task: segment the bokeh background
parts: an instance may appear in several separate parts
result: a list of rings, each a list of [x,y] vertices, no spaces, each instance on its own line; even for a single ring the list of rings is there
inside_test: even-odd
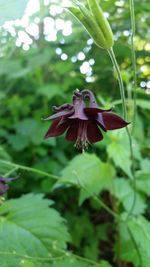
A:
[[[131,173],[131,163],[129,154],[128,141],[125,136],[124,130],[107,133],[103,141],[89,147],[85,159],[72,143],[65,141],[64,136],[43,140],[50,123],[41,120],[52,113],[52,106],[72,101],[72,93],[76,88],[83,89],[87,88],[93,91],[101,108],[113,107],[113,111],[122,116],[120,94],[117,79],[110,59],[106,51],[97,47],[82,27],[71,14],[61,7],[67,5],[69,1],[49,0],[28,0],[24,1],[13,1],[3,2],[0,12],[0,132],[0,159],[6,161],[33,168],[58,176],[63,175],[68,176],[68,180],[54,187],[55,179],[20,169],[11,173],[12,166],[0,161],[0,175],[5,177],[9,173],[14,177],[19,178],[11,184],[7,199],[16,198],[28,193],[43,193],[47,199],[52,198],[55,202],[54,207],[60,212],[67,221],[73,241],[70,246],[75,252],[95,260],[102,258],[113,264],[114,259],[113,244],[115,238],[113,234],[112,217],[102,210],[100,212],[95,202],[91,199],[86,200],[82,206],[78,206],[78,202],[82,203],[87,197],[75,187],[69,187],[69,179],[73,180],[70,168],[75,168],[80,176],[86,180],[88,164],[99,157],[100,161],[111,165],[103,166],[101,172],[102,176],[101,181],[102,185],[99,189],[102,198],[110,205],[110,195],[104,190],[108,185],[109,176],[121,177],[125,180]],[[150,96],[150,6],[148,0],[135,0],[136,35],[135,42],[137,73],[137,115],[133,135],[135,166],[137,171],[141,170],[149,170],[149,162],[148,157],[150,132],[149,122]],[[111,25],[115,40],[114,50],[121,70],[127,98],[128,120],[132,122],[133,114],[133,74],[130,43],[131,27],[129,2],[125,0],[102,0],[101,5]],[[148,193],[141,192],[135,213],[139,214],[144,213],[147,219],[150,219],[150,210],[145,203],[149,203]],[[126,184],[121,183],[120,188],[124,189],[123,197],[127,199],[126,204],[121,204],[121,210],[130,210],[129,192],[126,188]],[[91,171],[89,179],[93,176],[97,177],[99,173],[95,166]],[[91,187],[98,184],[96,178],[91,181]],[[150,179],[147,175],[147,185],[150,190]],[[140,186],[144,188],[144,183]]]

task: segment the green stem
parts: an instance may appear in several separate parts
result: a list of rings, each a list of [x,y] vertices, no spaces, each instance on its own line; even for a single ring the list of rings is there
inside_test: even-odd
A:
[[[0,255],[5,256],[10,256],[22,258],[24,261],[24,259],[34,261],[46,262],[57,261],[62,260],[64,258],[64,254],[63,256],[55,257],[46,257],[48,258],[44,257],[43,258],[39,257],[34,257],[26,255],[24,255],[19,253],[13,252],[15,253],[11,252],[0,251]]]
[[[131,25],[131,54],[133,70],[133,80],[134,84],[133,97],[134,104],[133,111],[133,129],[134,127],[136,116],[136,92],[137,84],[137,80],[136,71],[137,73],[136,66],[136,55],[134,47],[134,43],[135,29],[136,28],[135,25],[135,17],[134,4],[134,0],[129,0],[130,9]]]
[[[126,107],[125,92],[121,74],[120,69],[117,62],[115,55],[113,51],[113,48],[112,48],[108,50],[108,52],[109,54],[115,69],[117,74],[117,76],[119,83],[120,92],[122,101],[122,105],[123,109],[124,118],[126,121],[127,115]],[[134,160],[133,149],[132,138],[130,133],[128,127],[126,127],[126,130],[129,142],[130,153],[130,157],[132,164],[131,170],[132,172],[132,184],[134,192],[134,196],[133,201],[131,208],[131,209],[128,214],[127,219],[129,218],[129,217],[132,213],[135,205],[136,199],[136,179],[135,175]]]
[[[122,103],[123,117],[126,121],[127,117],[126,105],[125,94],[124,87],[121,75],[120,69],[117,62],[113,49],[112,47],[111,49],[109,49],[107,50],[111,59],[117,74],[117,78],[119,83],[120,93],[122,101]]]
[[[87,263],[97,266],[99,265],[99,263],[95,261],[88,258],[83,257],[76,254],[71,251],[71,254],[70,251],[66,252],[66,251],[60,248],[59,249],[56,245],[54,252],[55,250],[56,252],[64,254],[64,257],[66,255],[67,257],[67,253],[70,253],[70,256],[72,256],[81,261]]]
[[[136,201],[136,182],[135,169],[134,160],[133,147],[132,140],[128,127],[126,127],[126,131],[128,136],[130,151],[130,157],[132,165],[131,164],[132,179],[133,195],[133,200],[132,205],[129,212],[128,213],[126,220],[128,220],[128,219],[132,213],[134,209]]]
[[[86,258],[83,257],[73,253],[71,253],[68,251],[66,251],[62,249],[56,247],[54,250],[58,253],[62,253],[62,255],[57,257],[42,257],[44,258],[38,257],[34,257],[26,255],[25,255],[18,253],[14,252],[16,253],[9,252],[3,251],[5,252],[0,251],[0,255],[5,256],[17,257],[22,258],[22,260],[26,259],[26,260],[42,262],[45,263],[43,262],[59,261],[64,260],[62,259],[68,258],[69,255],[72,256],[81,261],[84,262],[91,264],[95,266],[98,266],[98,263],[90,259]]]
[[[4,173],[6,174],[2,176],[4,177],[10,177],[11,174],[18,170],[18,167],[15,166],[15,167],[6,173]]]
[[[121,219],[117,213],[116,213],[110,208],[102,201],[93,193],[92,193],[82,184],[81,183],[81,182],[78,177],[76,173],[77,180],[80,188],[87,192],[89,195],[90,196],[100,205],[100,207],[104,208],[105,210],[115,218],[118,220],[122,220]]]
[[[17,171],[15,170],[20,169],[25,171],[32,172],[38,174],[42,176],[44,176],[57,180],[60,178],[56,176],[40,170],[33,168],[17,164],[3,160],[0,159],[0,162],[7,165],[11,166],[13,169],[13,171]],[[10,171],[11,173],[13,172],[11,171]],[[8,176],[8,173],[7,174]]]

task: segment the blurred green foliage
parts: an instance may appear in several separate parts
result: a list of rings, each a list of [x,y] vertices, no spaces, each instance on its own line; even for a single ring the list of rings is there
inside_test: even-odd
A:
[[[11,19],[17,19],[22,15],[27,1],[13,1],[13,9],[11,1],[0,1],[1,12],[0,27],[0,99],[1,103],[0,114],[0,176],[19,177],[9,186],[8,199],[0,208],[0,263],[2,267],[36,267],[40,266],[65,267],[85,267],[136,266],[149,267],[150,251],[149,237],[150,211],[149,207],[150,185],[150,161],[148,155],[149,149],[150,127],[148,123],[149,116],[150,72],[150,42],[149,37],[150,19],[149,15],[150,9],[148,0],[135,0],[136,35],[135,42],[137,69],[137,110],[136,121],[133,133],[133,142],[136,177],[137,182],[135,195],[132,186],[131,161],[125,129],[107,133],[103,141],[91,146],[85,154],[81,154],[72,144],[64,140],[64,136],[49,139],[45,141],[43,137],[49,126],[49,122],[43,122],[42,119],[52,114],[52,106],[70,102],[73,90],[77,88],[81,89],[88,88],[95,93],[100,107],[107,108],[112,107],[113,111],[121,115],[121,103],[117,79],[107,52],[98,48],[77,21],[66,10],[62,12],[59,0],[47,1],[47,5],[41,0],[39,4],[40,10],[29,16],[28,26],[35,24],[38,30],[37,36],[28,31],[28,27],[12,23],[9,29],[4,22]],[[131,27],[130,22],[129,1],[104,0],[100,2],[107,15],[115,37],[115,53],[120,66],[127,97],[128,120],[132,122],[133,116],[133,101],[131,97],[133,90],[133,75],[131,57],[130,39]],[[115,219],[97,203],[95,197],[99,197],[123,219],[131,209],[136,194],[136,199],[132,215],[128,222],[119,225]],[[31,41],[27,47],[24,41],[19,43],[18,39],[23,31]],[[65,23],[72,22],[72,34],[64,34]],[[49,204],[49,198],[54,200],[53,208],[48,208]],[[53,33],[52,24],[56,33],[57,38],[52,41]],[[40,171],[25,170],[24,166]],[[89,71],[84,71],[85,64]],[[135,244],[140,247],[138,251]],[[44,200],[40,193],[44,194]]]

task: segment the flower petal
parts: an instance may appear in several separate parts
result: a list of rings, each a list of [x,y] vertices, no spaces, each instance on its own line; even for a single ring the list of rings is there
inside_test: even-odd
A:
[[[82,95],[83,95],[85,99],[89,99],[90,104],[90,108],[98,108],[98,107],[95,96],[94,96],[93,92],[87,89],[86,89],[82,91]]]
[[[73,122],[75,123],[72,123],[68,129],[66,136],[66,140],[75,142],[77,140],[78,130],[78,122],[76,121]]]
[[[124,120],[120,117],[112,113],[107,112],[103,112],[105,113],[102,113],[102,115],[104,123],[106,130],[112,130],[121,128],[126,127],[129,123]]]
[[[102,116],[103,113],[98,113],[96,119],[96,121],[98,124],[103,130],[104,131],[106,132],[107,131],[105,125],[103,118],[103,114]]]
[[[106,110],[101,109],[97,108],[92,108],[88,107],[90,108],[84,108],[85,113],[89,116],[93,116],[99,113],[108,112],[112,110],[111,108]]]
[[[48,130],[45,136],[45,139],[51,137],[59,136],[60,135],[64,133],[67,129],[69,125],[68,119],[66,122],[59,124],[61,122],[61,118],[57,118],[59,119],[54,120]]]
[[[0,196],[1,196],[6,193],[9,188],[9,187],[6,183],[2,182],[0,182]]]
[[[63,116],[67,116],[67,117],[73,114],[74,113],[74,109],[70,110],[67,110],[58,112],[43,120],[47,121],[45,120],[50,120],[62,117]]]
[[[101,132],[96,123],[90,122],[87,127],[87,136],[88,140],[90,143],[94,143],[102,140],[103,138],[103,136]]]
[[[85,113],[84,111],[85,105],[84,100],[83,102],[82,97],[74,97],[73,104],[75,112],[74,113],[72,116],[69,116],[70,119],[77,119],[84,120],[88,120],[88,118]]]
[[[53,106],[54,111],[58,112],[61,111],[65,110],[69,110],[73,108],[73,105],[66,103],[58,107],[57,106]]]

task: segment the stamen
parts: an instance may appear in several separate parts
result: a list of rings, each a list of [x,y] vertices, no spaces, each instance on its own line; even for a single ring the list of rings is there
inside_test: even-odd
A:
[[[87,121],[80,121],[79,124],[78,128],[78,132],[77,139],[75,145],[77,149],[81,149],[83,153],[84,151],[85,153],[85,151],[88,147],[89,142],[87,136],[87,125],[88,125]]]

